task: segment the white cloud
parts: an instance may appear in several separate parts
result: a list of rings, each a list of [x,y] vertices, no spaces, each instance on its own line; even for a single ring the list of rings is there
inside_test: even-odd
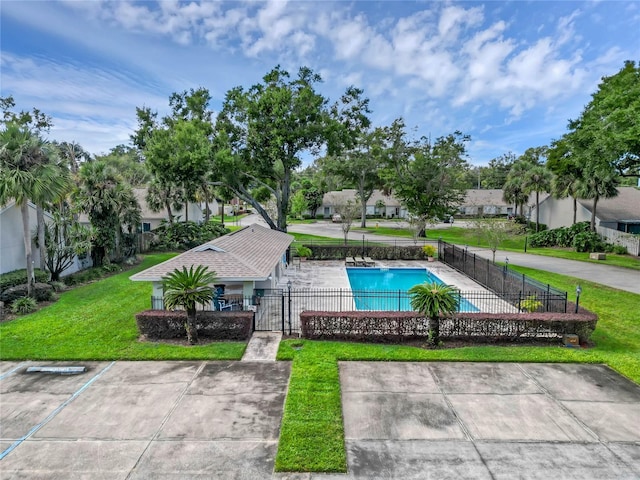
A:
[[[166,99],[151,93],[155,86],[138,82],[123,71],[113,72],[71,63],[57,63],[45,58],[21,57],[4,52],[1,61],[3,90],[9,91],[15,98],[18,108],[27,110],[33,105],[52,117],[54,125],[49,136],[58,140],[77,141],[87,150],[94,153],[106,151],[115,145],[114,138],[120,143],[126,143],[135,123],[135,106],[149,105],[154,107],[167,103]]]

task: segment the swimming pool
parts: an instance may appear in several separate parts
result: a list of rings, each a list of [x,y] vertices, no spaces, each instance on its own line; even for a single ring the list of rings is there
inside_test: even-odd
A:
[[[411,311],[410,298],[407,291],[415,285],[427,282],[434,282],[440,284],[445,284],[436,275],[424,268],[346,268],[354,298],[357,310],[372,310]],[[479,312],[478,308],[462,297],[460,303],[460,311],[467,312]]]

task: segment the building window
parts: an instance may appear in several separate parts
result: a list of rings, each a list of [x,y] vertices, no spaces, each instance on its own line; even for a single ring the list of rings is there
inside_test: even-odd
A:
[[[143,232],[147,232],[151,231],[151,224],[148,222],[143,222],[142,225],[142,230]]]

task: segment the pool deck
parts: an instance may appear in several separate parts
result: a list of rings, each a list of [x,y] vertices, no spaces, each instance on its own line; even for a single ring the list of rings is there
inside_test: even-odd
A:
[[[278,288],[286,289],[289,280],[293,289],[325,289],[325,288],[350,290],[351,288],[344,261],[332,260],[324,260],[322,261],[309,261],[297,263],[289,267],[279,283]],[[491,292],[478,283],[450,267],[438,261],[386,260],[376,262],[376,267],[401,268],[424,268],[428,269],[445,283],[456,287],[463,292],[482,292],[488,295],[485,306],[482,301],[474,300],[474,304],[481,310],[486,311],[497,308],[503,313],[506,309],[515,309],[513,306],[501,300]]]

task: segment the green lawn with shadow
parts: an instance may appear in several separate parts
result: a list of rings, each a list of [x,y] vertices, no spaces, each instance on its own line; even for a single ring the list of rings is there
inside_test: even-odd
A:
[[[141,264],[131,270],[62,293],[58,301],[34,313],[0,324],[0,360],[228,360],[241,359],[247,343],[239,342],[219,342],[197,346],[183,346],[152,342],[140,342],[134,314],[149,308],[152,289],[151,282],[133,282],[128,278],[133,274],[170,258],[173,254],[162,253],[146,256]]]

